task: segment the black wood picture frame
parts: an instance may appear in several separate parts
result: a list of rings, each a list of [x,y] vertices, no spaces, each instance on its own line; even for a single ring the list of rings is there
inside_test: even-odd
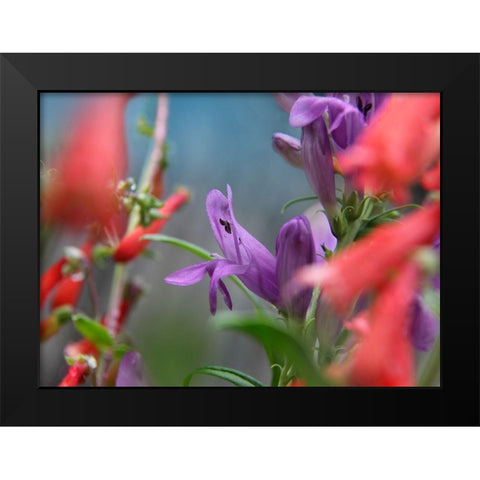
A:
[[[412,426],[449,425],[462,426],[479,424],[479,306],[478,302],[479,198],[479,139],[480,57],[476,54],[3,54],[0,58],[0,170],[1,287],[0,424],[5,425],[171,425],[277,426],[361,425]],[[259,91],[330,91],[441,92],[442,120],[441,335],[441,386],[429,388],[249,388],[57,388],[39,387],[39,332],[38,327],[39,283],[39,184],[39,93],[46,92],[98,91],[185,91],[204,92]]]

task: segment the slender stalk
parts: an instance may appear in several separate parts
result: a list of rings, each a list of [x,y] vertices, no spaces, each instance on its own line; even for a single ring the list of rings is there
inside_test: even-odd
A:
[[[88,288],[91,301],[92,305],[93,313],[94,318],[98,319],[100,315],[99,302],[98,296],[94,279],[92,271],[90,270],[87,275],[88,275]]]
[[[348,245],[353,242],[362,224],[362,222],[361,217],[350,224],[349,227],[347,234],[339,241],[335,250],[335,252],[336,252],[344,248]]]
[[[150,185],[155,172],[155,168],[162,159],[163,153],[163,146],[166,136],[168,112],[168,98],[166,93],[160,93],[158,96],[157,110],[153,138],[154,142],[153,147],[145,163],[139,182],[139,191],[142,191]],[[119,308],[121,301],[126,280],[126,265],[122,263],[117,263],[114,269],[110,298],[106,322],[106,326],[110,333],[114,334],[119,314]],[[139,208],[134,208],[130,214],[127,230],[127,234],[131,232],[139,222]]]
[[[158,94],[158,99],[156,116],[154,128],[153,141],[153,147],[143,169],[138,185],[138,191],[142,192],[142,191],[150,186],[155,172],[155,168],[159,165],[163,157],[163,146],[165,142],[167,129],[168,107],[168,99],[167,94]],[[131,212],[127,229],[127,233],[131,232],[139,222],[139,208],[135,207]]]

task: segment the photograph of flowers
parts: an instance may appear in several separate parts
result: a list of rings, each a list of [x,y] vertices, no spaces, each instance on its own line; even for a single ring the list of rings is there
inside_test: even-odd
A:
[[[440,386],[440,93],[339,92],[201,93],[116,92],[78,93],[41,92],[40,97],[40,239],[40,387],[435,387]]]

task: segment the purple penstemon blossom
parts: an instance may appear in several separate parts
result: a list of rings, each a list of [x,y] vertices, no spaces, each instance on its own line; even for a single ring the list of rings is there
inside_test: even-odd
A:
[[[303,167],[308,181],[324,207],[330,219],[338,215],[339,211],[336,203],[334,169],[333,159],[337,151],[344,150],[354,142],[358,135],[371,119],[374,113],[386,99],[386,94],[365,93],[349,94],[332,93],[322,97],[297,94],[297,98],[290,109],[290,124],[294,127],[302,127],[301,143],[296,139],[285,134],[275,133],[273,137],[274,149],[290,164]],[[290,95],[289,100],[295,98]]]
[[[381,106],[384,102],[392,94],[386,93],[377,93],[369,92],[360,93],[327,93],[326,96],[331,97],[338,98],[356,107],[359,111],[363,113],[365,119],[368,123],[373,115]]]
[[[412,319],[409,331],[409,337],[411,342],[415,349],[425,352],[431,349],[438,334],[439,326],[437,321],[432,311],[426,304],[422,297],[419,294],[416,298],[412,307]]]
[[[277,240],[277,258],[262,244],[250,234],[236,221],[233,211],[233,200],[231,188],[227,184],[227,198],[219,190],[212,190],[207,194],[206,209],[213,233],[225,257],[213,254],[211,260],[187,267],[166,276],[165,281],[170,284],[184,286],[199,282],[208,274],[211,278],[209,290],[210,313],[215,314],[217,307],[217,289],[221,292],[228,309],[232,308],[231,296],[222,280],[225,276],[236,275],[249,290],[276,306],[282,310],[286,308],[296,316],[304,315],[311,296],[307,289],[293,299],[288,298],[285,303],[280,293],[283,283],[293,275],[294,269],[315,261],[314,243],[309,223],[305,216],[296,217],[285,224],[280,231]]]
[[[313,288],[305,288],[292,295],[286,295],[283,288],[291,279],[297,269],[315,262],[316,258],[315,245],[310,224],[306,216],[300,215],[285,223],[281,228],[277,236],[276,243],[276,252],[277,258],[276,271],[277,279],[283,302],[290,318],[304,319],[307,312],[312,296]]]
[[[141,387],[149,385],[145,368],[141,357],[139,353],[132,351],[128,351],[123,357],[120,363],[117,376],[116,383],[116,387]]]

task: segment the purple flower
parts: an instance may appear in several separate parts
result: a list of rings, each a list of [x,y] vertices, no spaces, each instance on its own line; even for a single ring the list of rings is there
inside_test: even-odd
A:
[[[294,127],[302,127],[301,150],[302,164],[308,181],[324,207],[330,219],[338,215],[339,211],[336,200],[333,158],[336,149],[344,149],[352,143],[365,125],[364,115],[357,108],[342,100],[332,97],[311,97],[303,96],[298,99],[293,106],[290,113],[290,124]]]
[[[142,360],[140,354],[129,350],[123,357],[120,363],[117,376],[116,383],[116,387],[136,387],[149,386],[144,365]]]
[[[278,233],[276,247],[277,259],[269,252],[267,248],[246,231],[235,219],[233,211],[232,189],[227,185],[227,199],[219,190],[212,190],[207,194],[206,207],[213,233],[225,257],[213,255],[211,260],[187,267],[166,276],[165,281],[170,284],[185,286],[199,282],[208,274],[211,278],[209,290],[210,312],[215,315],[217,307],[217,289],[221,292],[228,309],[232,308],[231,296],[221,278],[236,274],[248,289],[281,309],[285,309],[293,315],[303,317],[311,298],[311,289],[305,289],[293,298],[280,296],[280,289],[292,276],[295,269],[316,261],[313,237],[308,220],[303,216],[296,217],[285,224]]]
[[[237,275],[249,290],[273,304],[278,304],[279,294],[276,276],[276,262],[274,257],[267,248],[246,231],[235,219],[233,211],[233,201],[231,189],[227,184],[227,199],[219,190],[212,190],[208,193],[206,201],[206,208],[213,233],[225,257],[217,256],[211,260],[187,267],[171,274],[165,278],[165,282],[175,285],[187,286],[198,282],[207,274],[211,277],[209,292],[210,310],[215,315],[217,304],[217,288],[221,291],[228,309],[232,308],[231,298],[225,285],[221,279],[226,276]]]
[[[334,251],[337,244],[337,238],[333,235],[328,219],[324,213],[319,211],[323,209],[322,205],[319,203],[316,204],[307,209],[304,214],[308,219],[311,227],[315,245],[315,251],[318,257],[317,261],[324,261],[322,257],[325,254],[322,246],[326,247],[329,250]]]
[[[365,119],[368,123],[373,115],[390,95],[389,93],[328,93],[327,96],[331,97],[338,98],[358,108],[359,111],[363,113]]]
[[[421,297],[417,296],[412,308],[412,321],[410,325],[409,336],[411,342],[415,349],[426,352],[431,349],[438,333],[439,328],[438,323],[432,312]]]
[[[273,136],[273,144],[274,150],[282,156],[286,162],[293,166],[297,168],[303,168],[302,162],[301,151],[301,141],[289,135],[281,133],[275,133]]]
[[[302,127],[302,137],[299,149],[298,140],[287,135],[276,133],[273,137],[274,149],[289,163],[297,167],[301,163],[308,181],[324,207],[330,220],[340,213],[336,201],[333,157],[336,152],[343,150],[352,144],[375,112],[385,100],[388,94],[366,93],[331,93],[323,97],[294,94],[277,94],[276,98],[280,105],[285,104],[285,110],[290,111],[290,124],[294,127]],[[288,103],[295,99],[294,95],[298,98],[291,107]],[[348,187],[350,182],[346,178]]]
[[[279,93],[272,93],[275,99],[279,106],[288,113],[289,113],[293,105],[300,96],[313,96],[313,93],[283,93],[277,92]]]
[[[315,262],[316,258],[315,251],[315,246],[309,221],[305,216],[301,215],[294,218],[283,225],[278,234],[276,241],[276,251],[277,259],[276,272],[279,288],[282,293],[282,300],[286,308],[290,318],[303,319],[308,309],[312,296],[313,288],[306,288],[292,295],[287,295],[283,288],[292,278],[297,269],[304,266]]]

